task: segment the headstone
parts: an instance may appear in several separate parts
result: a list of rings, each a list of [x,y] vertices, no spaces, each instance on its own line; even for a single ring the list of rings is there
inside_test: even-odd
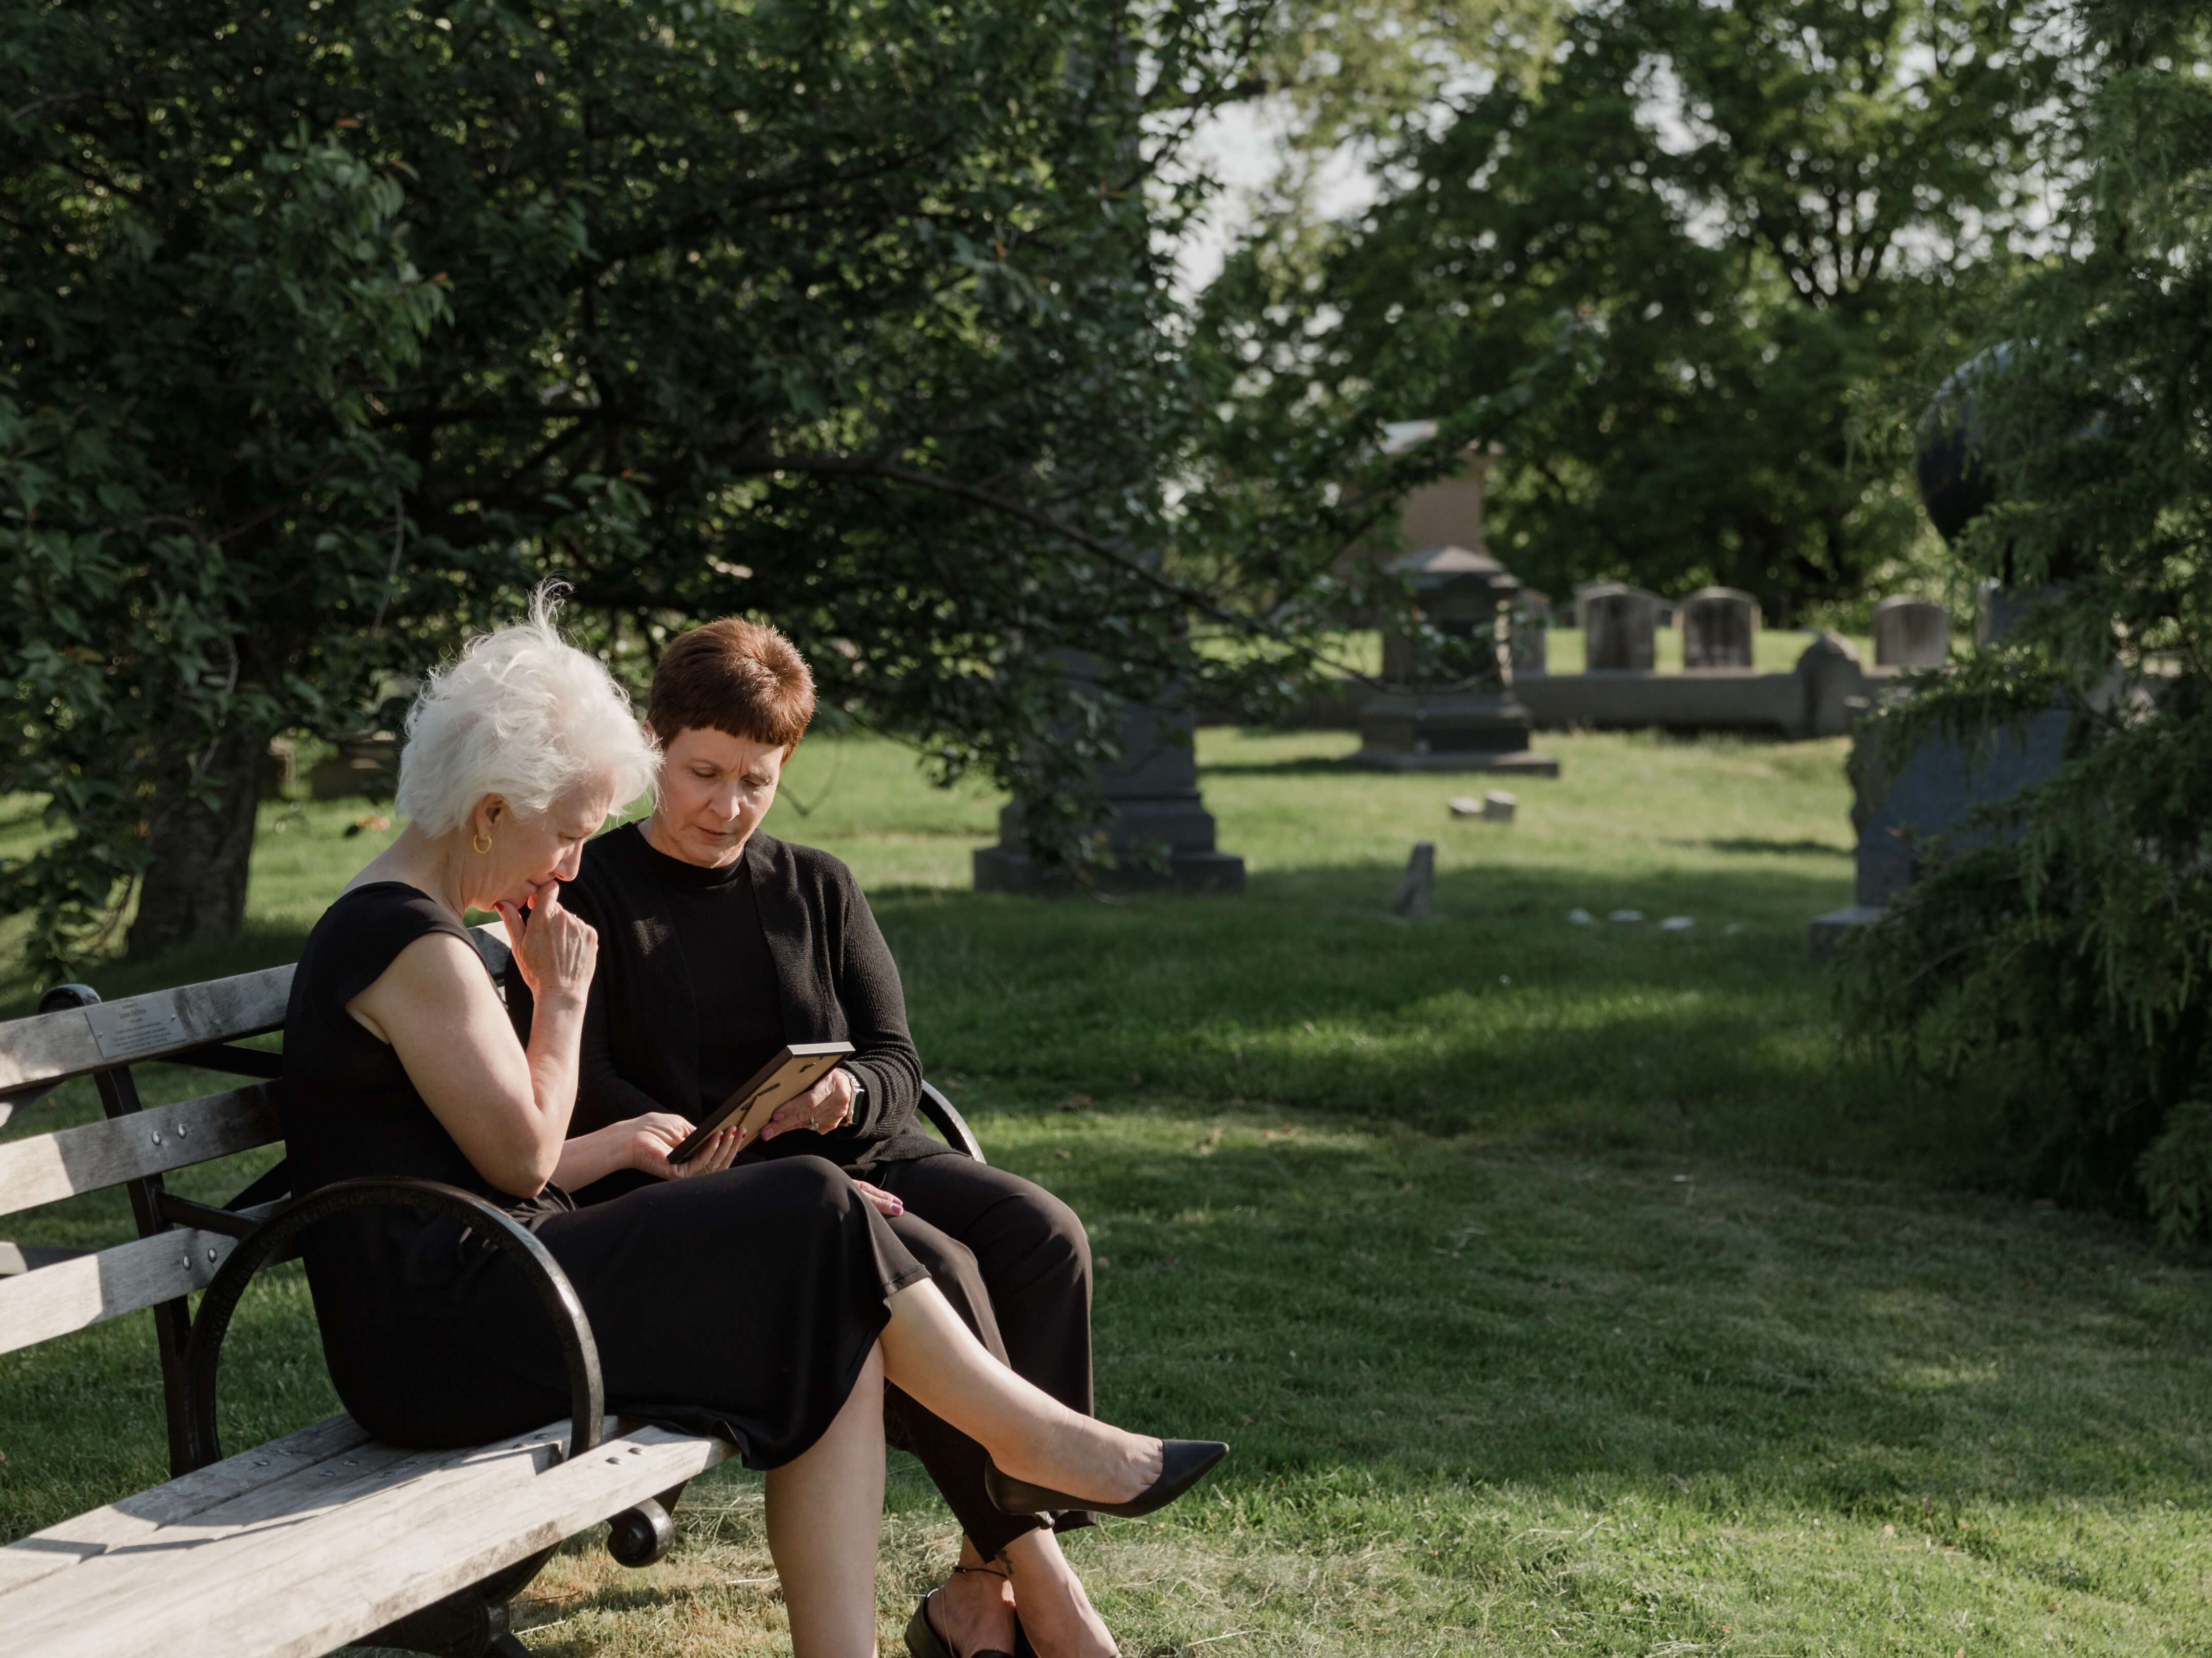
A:
[[[1510,793],[1501,791],[1488,791],[1483,799],[1481,815],[1485,821],[1507,823],[1513,822],[1517,806],[1517,797]]]
[[[1451,797],[1447,803],[1450,816],[1455,818],[1478,818],[1483,816],[1483,801],[1470,796]]]
[[[1623,585],[1612,580],[1598,580],[1576,583],[1571,602],[1571,619],[1561,624],[1582,630],[1587,627],[1586,601],[1590,593],[1608,591]]]
[[[1508,612],[1509,652],[1512,677],[1516,681],[1547,674],[1547,645],[1552,605],[1547,595],[1524,588],[1517,596]]]
[[[1385,630],[1383,655],[1385,686],[1364,706],[1358,722],[1362,747],[1346,760],[1355,766],[1395,771],[1504,771],[1558,775],[1558,761],[1528,748],[1531,720],[1513,693],[1513,668],[1505,619],[1521,584],[1493,558],[1463,546],[1425,548],[1393,565],[1406,578],[1420,618],[1440,637],[1417,641],[1410,631]]]
[[[1923,859],[1990,845],[2013,832],[2001,823],[1975,821],[1983,808],[2002,804],[2047,779],[2063,760],[2072,714],[2057,700],[2013,725],[1995,724],[1974,735],[1928,733],[1908,754],[1891,755],[1862,734],[1848,770],[1853,785],[1852,824],[1856,831],[1854,904],[1814,919],[1809,932],[1815,955],[1837,950],[1855,929],[1879,919],[1887,907],[1924,874]],[[1995,474],[1981,463],[1971,386],[1976,374],[2002,365],[2014,349],[2008,343],[1990,349],[1948,377],[1922,419],[1915,476],[1930,520],[1947,543],[1954,545],[1972,521],[1996,499]],[[1986,583],[1981,591],[1975,632],[1978,644],[2000,639],[2040,600],[2039,589]]]
[[[1416,842],[1391,904],[1392,914],[1413,920],[1425,916],[1430,912],[1434,883],[1434,843],[1430,841]]]
[[[1243,857],[1218,847],[1215,819],[1202,800],[1193,742],[1194,718],[1172,689],[1159,706],[1124,704],[1117,714],[1124,757],[1098,779],[1108,816],[1095,832],[1109,856],[1089,873],[1101,885],[1118,890],[1165,890],[1185,894],[1242,895],[1246,887]],[[1029,896],[1065,890],[1073,882],[1066,873],[1041,868],[1028,850],[1022,803],[1017,799],[1000,809],[999,842],[972,853],[974,889]],[[1079,685],[1097,683],[1097,665],[1088,658],[1071,654],[1066,671]]]
[[[1619,583],[1586,592],[1582,598],[1587,671],[1651,671],[1656,663],[1655,640],[1658,607],[1654,595]]]
[[[1854,647],[1838,635],[1825,630],[1817,633],[1796,661],[1793,671],[1800,683],[1802,709],[1801,735],[1810,738],[1841,736],[1850,731],[1856,714],[1866,708],[1869,682]]]
[[[1751,669],[1754,665],[1754,641],[1759,621],[1759,607],[1751,594],[1729,587],[1710,586],[1693,591],[1680,601],[1680,612],[1685,669]]]
[[[1948,659],[1950,641],[1949,613],[1945,606],[1916,595],[1901,595],[1881,600],[1873,609],[1871,627],[1875,666],[1911,669],[1942,667]]]

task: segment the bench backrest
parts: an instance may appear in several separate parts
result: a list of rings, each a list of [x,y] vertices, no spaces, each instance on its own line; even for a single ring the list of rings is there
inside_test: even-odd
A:
[[[271,1145],[282,1139],[275,1090],[281,1055],[234,1044],[281,1029],[295,969],[289,965],[105,1003],[83,987],[63,987],[46,998],[51,1011],[0,1023],[0,1122],[67,1081],[89,1077],[100,1090],[106,1121],[0,1142],[0,1219],[78,1195],[127,1186],[139,1237],[104,1249],[77,1251],[0,1243],[0,1353],[21,1349],[131,1312],[155,1309],[171,1418],[173,1456],[180,1451],[181,1363],[189,1330],[187,1296],[206,1286],[236,1242],[283,1196],[282,1186],[224,1207],[189,1201],[165,1190],[161,1176],[186,1167]],[[150,1061],[178,1063],[258,1079],[167,1106],[141,1107],[131,1066]],[[492,926],[476,930],[479,948],[496,970],[506,960],[505,938]]]

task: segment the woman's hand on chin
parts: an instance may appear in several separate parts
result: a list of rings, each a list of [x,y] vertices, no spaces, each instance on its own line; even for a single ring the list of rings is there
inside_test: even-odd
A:
[[[520,902],[499,900],[494,905],[506,929],[515,964],[540,1006],[560,996],[580,1003],[588,989],[596,963],[597,931],[559,904],[559,883],[550,881],[532,892],[526,917]]]
[[[720,1171],[731,1167],[739,1150],[737,1130],[731,1127],[717,1132],[706,1145],[683,1163],[671,1163],[666,1154],[693,1132],[694,1124],[676,1113],[647,1113],[617,1126],[626,1135],[629,1164],[637,1170],[664,1179],[678,1179]]]

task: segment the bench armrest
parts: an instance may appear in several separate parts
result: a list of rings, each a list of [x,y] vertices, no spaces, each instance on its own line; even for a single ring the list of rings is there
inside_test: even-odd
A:
[[[571,1394],[572,1418],[568,1460],[600,1444],[605,1394],[595,1339],[580,1299],[558,1263],[538,1239],[506,1212],[474,1193],[445,1183],[415,1178],[365,1177],[333,1182],[290,1201],[239,1243],[212,1279],[193,1320],[186,1359],[185,1424],[191,1457],[185,1473],[222,1460],[216,1418],[216,1376],[222,1342],[245,1289],[263,1268],[289,1254],[288,1245],[305,1229],[339,1211],[376,1206],[412,1207],[463,1222],[520,1262],[562,1345]]]
[[[934,1127],[948,1145],[980,1163],[988,1162],[979,1141],[957,1109],[942,1091],[925,1080],[921,1085],[917,1113]]]

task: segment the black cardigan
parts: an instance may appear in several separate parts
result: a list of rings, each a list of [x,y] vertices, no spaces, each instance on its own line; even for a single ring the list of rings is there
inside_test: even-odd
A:
[[[898,971],[860,888],[845,865],[830,854],[754,832],[741,855],[777,975],[787,1041],[850,1041],[856,1050],[844,1063],[865,1087],[851,1123],[825,1136],[796,1130],[744,1156],[815,1152],[854,1171],[948,1151],[915,1124],[922,1069],[907,1025]],[[653,874],[641,825],[629,823],[586,843],[578,878],[562,888],[560,901],[599,932],[599,958],[586,1011],[578,1098],[570,1133],[580,1135],[647,1111],[670,1111],[694,1119],[699,1108],[697,1011],[686,963],[666,909],[679,897]],[[506,978],[510,1016],[526,1042],[533,1006],[529,990],[512,965]]]

